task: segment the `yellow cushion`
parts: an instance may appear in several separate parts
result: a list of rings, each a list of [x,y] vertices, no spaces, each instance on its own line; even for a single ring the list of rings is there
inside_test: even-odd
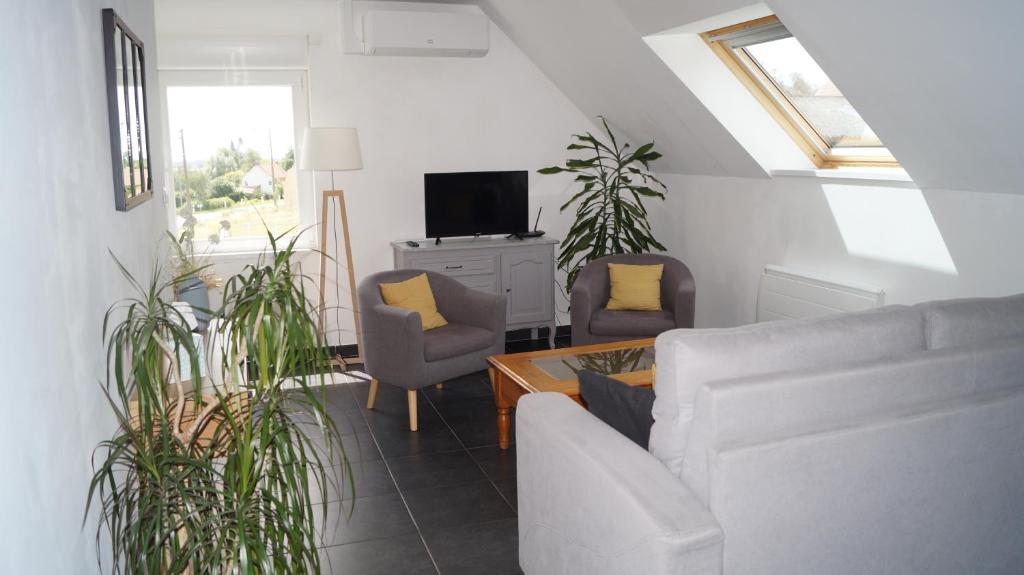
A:
[[[660,295],[663,270],[663,264],[649,265],[633,265],[608,263],[610,282],[610,297],[606,309],[617,310],[658,311],[662,309]]]
[[[438,311],[428,280],[427,275],[423,273],[408,280],[395,283],[383,283],[379,284],[382,296],[386,304],[418,312],[420,315],[424,331],[430,330],[447,325],[447,321]]]

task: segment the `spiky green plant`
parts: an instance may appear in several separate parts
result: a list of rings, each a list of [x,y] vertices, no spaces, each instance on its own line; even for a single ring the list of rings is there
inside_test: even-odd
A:
[[[581,159],[568,159],[563,166],[546,167],[538,171],[542,174],[575,173],[575,181],[584,186],[560,207],[563,212],[578,201],[574,221],[560,247],[558,267],[567,273],[566,291],[570,290],[579,272],[586,263],[603,256],[626,253],[648,253],[652,248],[664,251],[665,247],[655,239],[647,218],[648,214],[642,198],[664,199],[666,187],[650,171],[649,163],[661,157],[654,149],[654,142],[643,145],[631,152],[629,143],[619,144],[604,118],[600,118],[609,142],[605,143],[589,133],[575,135],[567,150],[589,152],[588,157]]]
[[[177,374],[179,355],[199,374],[199,354],[181,313],[163,298],[175,281],[160,282],[158,270],[145,288],[121,268],[138,295],[111,307],[103,324],[111,368],[105,389],[119,426],[113,437],[98,446],[88,503],[101,505],[97,545],[107,532],[116,573],[143,574],[320,573],[316,517],[327,520],[327,504],[318,511],[311,501],[315,489],[326,502],[328,488],[336,479],[329,470],[338,462],[351,487],[351,470],[337,430],[327,414],[322,372],[330,363],[315,318],[317,312],[306,297],[303,277],[292,269],[295,239],[279,249],[279,238],[270,235],[271,252],[227,282],[218,336],[224,347],[223,362],[210,368],[222,371],[224,384],[205,396],[183,387]]]
[[[177,237],[169,231],[167,232],[172,250],[171,256],[174,267],[174,272],[178,277],[183,279],[192,276],[199,278],[209,288],[220,287],[220,279],[213,270],[209,260],[208,253],[196,254],[193,240],[190,230],[185,230]]]

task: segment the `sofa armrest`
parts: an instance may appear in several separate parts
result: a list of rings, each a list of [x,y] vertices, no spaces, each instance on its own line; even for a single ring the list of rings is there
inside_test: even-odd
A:
[[[398,385],[414,381],[423,368],[425,361],[423,353],[423,335],[422,320],[418,312],[378,303],[369,309],[362,309],[363,323],[363,356],[367,373],[376,378],[391,384]]]
[[[562,393],[543,393],[524,396],[519,402],[516,421],[520,564],[527,574],[610,574],[625,573],[664,574],[716,574],[722,572],[723,533],[718,523],[708,510],[686,486],[649,453],[590,414]]]
[[[672,307],[674,316],[676,328],[693,328],[695,321],[695,292],[694,283],[691,277],[690,281],[680,284],[675,291]]]
[[[593,314],[603,302],[598,301],[595,290],[580,273],[570,292],[570,308],[571,336],[573,345],[582,345],[590,343],[590,320]]]
[[[664,274],[662,280],[662,294],[663,306],[673,312],[676,328],[694,328],[695,300],[695,281],[693,275],[685,265],[676,260],[671,260],[665,264]]]

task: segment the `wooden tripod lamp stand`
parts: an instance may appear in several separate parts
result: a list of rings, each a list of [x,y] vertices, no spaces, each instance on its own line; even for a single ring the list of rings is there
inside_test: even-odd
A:
[[[321,204],[320,231],[319,302],[321,330],[326,334],[326,286],[328,258],[328,232],[331,225],[329,218],[332,211],[340,217],[333,231],[341,230],[345,247],[348,278],[357,348],[361,356],[362,340],[356,286],[344,193],[334,185],[334,171],[360,170],[363,166],[357,130],[353,128],[309,128],[305,131],[299,169],[314,171],[327,171],[331,172],[331,189],[323,192]],[[361,363],[361,357],[352,358],[352,363]],[[339,289],[337,305],[341,304]],[[336,281],[340,279],[337,273]]]

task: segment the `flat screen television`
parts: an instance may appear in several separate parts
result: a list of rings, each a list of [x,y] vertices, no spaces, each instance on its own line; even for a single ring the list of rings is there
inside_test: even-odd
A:
[[[528,171],[493,171],[488,172],[434,173],[424,175],[425,219],[426,237],[433,238],[497,234],[514,234],[527,232],[529,228],[528,201]]]

